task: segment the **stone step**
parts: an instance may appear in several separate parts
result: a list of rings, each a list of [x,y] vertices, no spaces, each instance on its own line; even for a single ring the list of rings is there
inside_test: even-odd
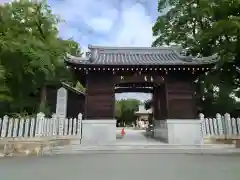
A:
[[[144,153],[149,154],[153,153],[158,154],[163,153],[167,154],[171,153],[176,154],[218,154],[225,155],[223,154],[230,155],[228,154],[235,155],[240,155],[240,150],[235,148],[226,148],[218,149],[214,148],[210,149],[211,148],[205,149],[194,148],[196,149],[191,148],[193,149],[73,149],[69,150],[67,149],[63,149],[53,150],[51,153],[50,151],[42,153],[48,155],[67,154],[86,154],[84,153],[91,154],[96,154],[102,153],[106,154],[111,153]]]
[[[119,146],[113,145],[95,146],[72,145],[68,146],[58,146],[53,148],[52,151],[86,151],[95,150],[93,151],[100,150],[141,150],[141,149],[145,150],[149,150],[153,149],[153,150],[157,149],[162,150],[172,150],[177,149],[175,150],[184,149],[225,149],[234,148],[234,146],[232,145],[217,145],[215,144],[211,145],[207,144],[209,145],[195,146],[191,146],[173,145],[130,145],[117,145]]]

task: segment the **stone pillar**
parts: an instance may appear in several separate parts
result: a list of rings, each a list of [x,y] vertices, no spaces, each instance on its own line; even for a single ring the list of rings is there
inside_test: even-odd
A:
[[[168,114],[167,118],[168,136],[168,141],[170,144],[187,145],[203,145],[202,125],[202,121],[198,119],[196,104],[194,96],[194,87],[191,79],[180,79],[180,78],[176,80],[169,80],[167,83],[167,94]]]
[[[153,94],[153,100],[154,126],[154,137],[166,141],[168,136],[167,131],[166,121],[168,113],[167,99],[166,86],[165,84],[161,84],[160,86],[154,87]]]
[[[85,111],[85,118],[82,122],[82,144],[110,144],[116,141],[116,119],[114,118],[115,108],[114,80],[114,76],[109,73],[102,72],[100,73],[89,73],[87,76],[86,88]]]

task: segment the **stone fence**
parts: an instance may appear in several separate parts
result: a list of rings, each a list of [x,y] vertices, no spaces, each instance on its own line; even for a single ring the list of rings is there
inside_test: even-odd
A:
[[[7,116],[5,116],[1,119],[0,120],[0,137],[3,138],[28,138],[41,137],[74,136],[81,138],[82,122],[82,114],[78,114],[78,118],[64,118],[58,117],[54,113],[51,118],[46,118],[44,114],[45,113],[38,113],[36,117],[37,118],[11,118]]]

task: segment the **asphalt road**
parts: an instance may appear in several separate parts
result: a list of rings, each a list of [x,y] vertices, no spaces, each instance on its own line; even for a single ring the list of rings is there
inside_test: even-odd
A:
[[[153,180],[165,179],[170,180],[227,180],[240,180],[240,156],[229,156],[195,155],[173,154],[140,154],[136,153],[122,154],[97,154],[62,155],[54,156],[18,158],[8,158],[0,159],[0,179],[13,180],[74,180],[78,179],[91,180],[144,180],[148,179]]]

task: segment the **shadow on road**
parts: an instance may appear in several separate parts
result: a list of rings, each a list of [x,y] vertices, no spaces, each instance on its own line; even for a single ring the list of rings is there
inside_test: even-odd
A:
[[[150,139],[150,141],[154,141],[162,143],[168,143],[168,140],[163,138],[158,138],[154,137],[154,134],[150,132],[145,132],[147,131],[143,132],[142,131],[143,136],[145,136],[149,142]]]

